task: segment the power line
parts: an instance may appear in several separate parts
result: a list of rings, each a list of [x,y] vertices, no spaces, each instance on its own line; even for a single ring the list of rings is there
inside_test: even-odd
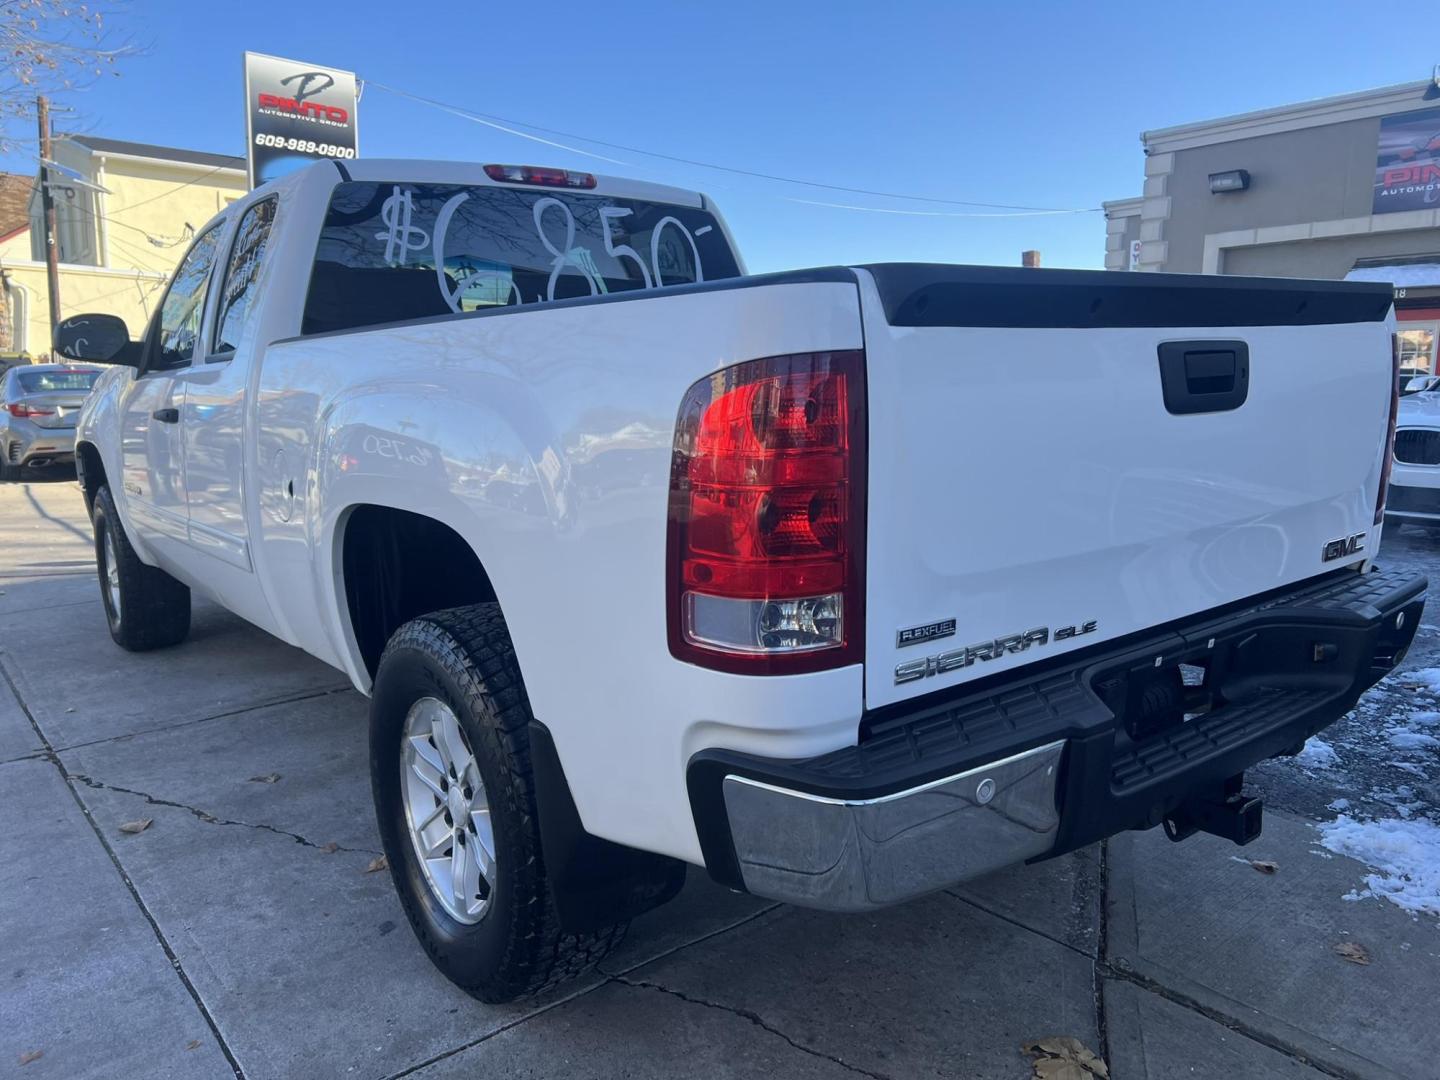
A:
[[[113,218],[116,214],[124,213],[139,207],[169,196],[183,189],[206,179],[229,166],[217,166],[191,179],[150,197],[109,212],[109,216]]]
[[[367,84],[386,92],[416,101],[521,137],[528,138],[562,149],[622,165],[626,163],[574,147],[541,139],[513,129],[523,128],[606,147],[623,152],[643,155],[686,165],[776,182],[826,190],[901,200],[1043,214],[1094,213],[1101,208],[1058,208],[951,199],[845,186],[729,166],[657,152],[467,109],[366,79]],[[877,208],[820,203],[842,209],[873,210]]]
[[[136,262],[137,268],[142,267],[154,258],[154,254],[142,252],[120,238],[112,235],[108,239],[120,252],[127,255]],[[154,270],[155,273],[163,273],[167,275],[172,271],[166,270]]]
[[[129,293],[133,288],[141,291],[140,301],[143,305],[155,291],[167,283],[163,280],[150,280],[148,289],[143,288],[145,279],[137,277],[129,279],[129,284],[118,290],[88,299],[83,303],[90,304],[97,304],[103,301],[111,299],[124,293]]]
[[[125,222],[114,221],[112,214],[100,215],[75,200],[68,200],[63,204],[69,208],[95,219],[137,232],[145,237],[149,243],[158,248],[167,248],[174,247],[184,242],[187,238],[183,235],[179,237],[164,237],[153,234],[144,229]],[[65,187],[66,185],[59,181],[50,181],[52,187]],[[33,192],[39,189],[37,183],[32,180],[30,190]]]
[[[154,247],[164,249],[173,248],[185,242],[186,236],[174,237],[157,236],[140,227],[114,220],[113,215],[101,215],[77,201],[66,201],[66,208],[72,209],[95,220],[130,230],[143,236]]]

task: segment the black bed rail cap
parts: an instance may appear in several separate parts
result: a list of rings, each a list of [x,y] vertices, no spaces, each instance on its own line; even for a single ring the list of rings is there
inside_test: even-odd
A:
[[[890,326],[946,327],[1067,328],[1302,326],[1382,321],[1393,302],[1393,287],[1388,283],[1134,272],[908,263],[886,263],[859,266],[873,276]]]

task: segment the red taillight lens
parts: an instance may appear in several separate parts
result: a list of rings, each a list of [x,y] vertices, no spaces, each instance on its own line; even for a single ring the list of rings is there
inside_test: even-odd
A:
[[[673,454],[669,522],[669,618],[671,651],[678,658],[724,670],[757,673],[794,673],[858,662],[862,652],[864,497],[864,371],[861,351],[783,356],[736,365],[698,382],[685,395],[678,417]]]
[[[591,189],[596,188],[597,180],[592,174],[554,168],[492,164],[486,164],[483,169],[489,178],[498,182],[566,188]]]
[[[23,402],[17,402],[7,405],[8,411],[14,416],[21,418],[26,418],[55,415],[53,410],[36,408]]]
[[[1398,335],[1392,335],[1392,391],[1389,409],[1388,425],[1377,495],[1373,525],[1382,524],[1392,466],[1400,397],[1399,388],[1399,346]]]

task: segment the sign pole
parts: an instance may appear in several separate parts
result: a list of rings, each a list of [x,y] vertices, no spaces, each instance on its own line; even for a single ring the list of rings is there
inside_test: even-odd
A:
[[[50,339],[53,343],[55,330],[61,320],[60,303],[58,257],[55,210],[50,185],[49,169],[45,162],[53,160],[52,150],[48,99],[42,95],[37,97],[37,115],[41,164],[41,196],[43,215],[44,244],[46,253],[48,294],[50,321]]]

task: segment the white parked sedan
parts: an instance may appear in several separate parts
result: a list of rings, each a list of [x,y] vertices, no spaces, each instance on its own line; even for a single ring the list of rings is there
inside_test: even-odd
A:
[[[1423,392],[1403,396],[1399,405],[1391,480],[1385,511],[1387,523],[1425,524],[1440,527],[1440,392]]]

